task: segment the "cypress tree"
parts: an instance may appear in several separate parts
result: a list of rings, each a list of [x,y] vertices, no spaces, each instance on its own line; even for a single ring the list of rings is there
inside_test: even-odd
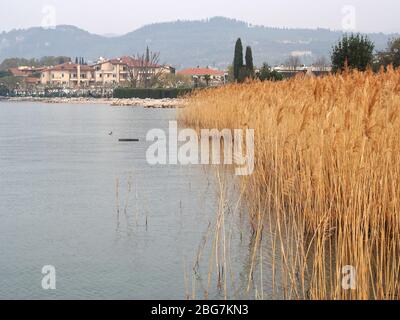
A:
[[[239,80],[240,76],[241,70],[243,67],[243,48],[241,39],[239,38],[236,43],[235,48],[235,52],[233,66],[234,80]]]
[[[246,68],[249,76],[252,77],[253,77],[254,73],[254,66],[253,59],[252,50],[250,46],[247,46],[246,51],[245,59],[246,63]]]
[[[149,63],[150,61],[150,55],[149,48],[147,45],[146,52],[146,63]]]

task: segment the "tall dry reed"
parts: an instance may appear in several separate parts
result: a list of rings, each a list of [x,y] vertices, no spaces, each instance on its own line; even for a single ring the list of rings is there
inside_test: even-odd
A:
[[[288,299],[398,299],[400,295],[400,92],[400,71],[391,69],[380,74],[352,72],[319,78],[311,77],[302,77],[280,82],[255,82],[200,91],[188,98],[188,107],[181,112],[180,117],[185,124],[197,128],[255,128],[255,151],[256,167],[254,175],[241,179],[246,191],[245,199],[256,239],[261,239],[260,232],[271,238],[275,252],[273,264],[279,265],[280,280],[275,289]],[[355,288],[348,290],[343,284],[346,265],[356,269]]]

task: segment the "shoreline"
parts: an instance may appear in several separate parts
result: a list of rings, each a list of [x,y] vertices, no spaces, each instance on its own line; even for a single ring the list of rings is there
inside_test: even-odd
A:
[[[149,99],[131,98],[127,99],[109,98],[95,98],[75,97],[71,98],[57,97],[50,98],[40,97],[0,97],[0,101],[15,102],[34,102],[52,104],[104,104],[117,107],[133,107],[156,108],[166,109],[183,108],[185,107],[185,103],[184,99]]]

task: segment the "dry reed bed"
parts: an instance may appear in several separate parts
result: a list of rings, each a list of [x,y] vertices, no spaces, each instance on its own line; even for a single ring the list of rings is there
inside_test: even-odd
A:
[[[242,180],[246,193],[245,200],[250,210],[250,216],[256,239],[261,239],[264,234],[269,236],[276,254],[273,264],[280,267],[276,272],[282,274],[280,283],[275,284],[277,290],[289,299],[398,299],[400,295],[400,137],[400,71],[391,69],[386,73],[352,72],[320,78],[303,77],[280,82],[255,82],[201,91],[188,98],[189,106],[179,114],[182,121],[195,128],[255,128],[255,150],[256,168],[254,174]],[[343,267],[350,265],[356,268],[356,290],[343,290]]]

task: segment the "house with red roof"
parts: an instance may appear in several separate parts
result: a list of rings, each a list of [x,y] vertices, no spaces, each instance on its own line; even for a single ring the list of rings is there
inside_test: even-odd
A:
[[[65,87],[86,87],[95,84],[95,77],[94,73],[95,69],[91,66],[72,63],[68,62],[63,64],[51,67],[45,68],[41,73],[41,84],[46,85],[55,85]]]
[[[20,67],[15,67],[8,69],[8,72],[14,77],[18,78],[19,82],[29,86],[33,86],[37,85],[41,83],[40,75],[42,71],[44,68],[31,67],[25,66],[18,66]]]
[[[71,88],[79,87],[98,86],[115,86],[130,82],[131,77],[140,79],[142,73],[147,76],[158,73],[175,73],[175,69],[169,66],[154,64],[143,66],[143,62],[132,57],[124,56],[125,57],[110,59],[100,59],[95,65],[83,65],[70,62],[50,67],[44,68],[41,72],[40,84],[45,85],[53,85]]]
[[[143,60],[137,59],[127,56],[122,56],[124,57],[106,60],[102,59],[98,63],[94,65],[95,71],[95,82],[98,84],[107,85],[122,84],[130,81],[131,76],[136,79],[140,78],[140,73],[145,73],[146,75],[160,73],[175,73],[175,69],[169,66],[152,63],[144,65]],[[147,71],[143,71],[145,67]]]
[[[18,67],[14,67],[7,70],[13,75],[11,76],[23,78],[26,77],[32,77],[44,70],[44,67],[32,67],[24,66],[20,66]]]
[[[111,85],[118,84],[122,82],[128,81],[129,74],[129,70],[128,66],[124,60],[120,59],[101,59],[93,66],[95,70],[95,83],[101,85]]]

